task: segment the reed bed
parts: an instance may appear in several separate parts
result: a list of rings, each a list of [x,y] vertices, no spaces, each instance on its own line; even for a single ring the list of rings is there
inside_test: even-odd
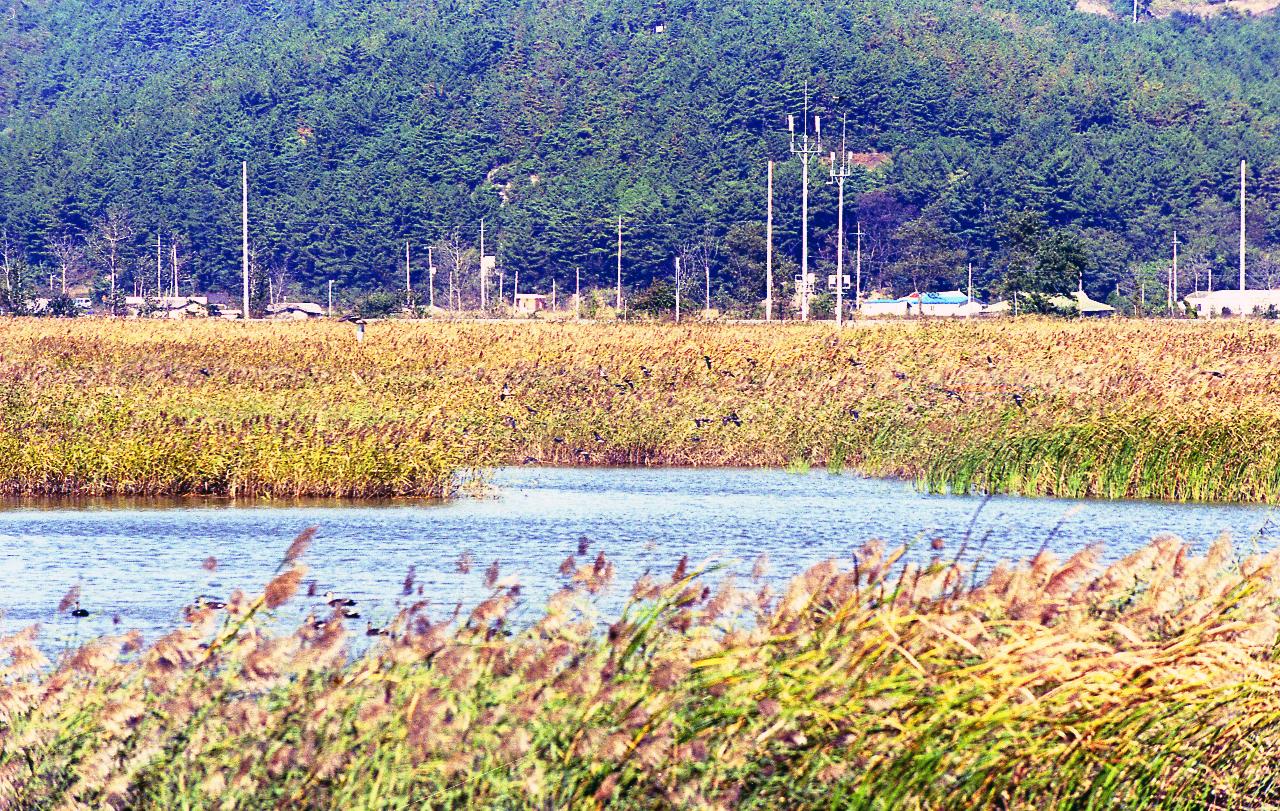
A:
[[[15,808],[751,808],[1262,809],[1280,802],[1274,749],[1280,742],[1280,667],[1277,663],[1280,552],[1238,556],[1224,537],[1201,556],[1167,536],[1107,567],[1093,548],[1060,562],[1047,553],[979,579],[948,562],[946,549],[929,566],[900,565],[901,551],[870,542],[847,560],[820,562],[776,591],[753,577],[738,582],[682,560],[665,573],[641,578],[618,616],[599,617],[595,599],[611,585],[612,567],[603,553],[565,560],[563,586],[537,615],[528,613],[513,579],[487,571],[490,596],[468,614],[440,613],[424,601],[407,608],[381,637],[325,615],[293,631],[275,624],[272,613],[293,598],[304,576],[304,534],[260,595],[235,594],[224,609],[189,609],[187,624],[147,645],[135,634],[94,640],[48,664],[32,628],[0,641],[7,654],[0,697],[0,806]]]
[[[1214,323],[1017,321],[862,325],[838,333],[828,325],[707,325],[433,322],[374,322],[359,345],[350,326],[336,323],[254,323],[7,320],[0,337],[0,494],[209,494],[253,497],[446,495],[462,481],[498,464],[819,466],[914,478],[930,489],[1182,500],[1274,502],[1280,499],[1280,377],[1274,373],[1280,326],[1259,322]]]

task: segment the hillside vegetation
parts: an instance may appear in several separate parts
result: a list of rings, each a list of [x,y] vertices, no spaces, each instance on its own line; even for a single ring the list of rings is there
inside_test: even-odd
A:
[[[362,345],[348,324],[250,323],[14,319],[0,331],[0,493],[219,494],[246,497],[448,495],[459,479],[498,464],[820,465],[917,479],[932,489],[1212,501],[1280,501],[1280,385],[1273,371],[1280,329],[1269,324],[1035,321],[878,324],[835,332],[826,326],[751,326],[385,322],[372,324]]]
[[[0,230],[7,236],[6,279],[23,259],[32,285],[68,264],[51,247],[61,238],[91,238],[109,214],[129,224],[119,260],[122,287],[154,290],[154,237],[179,245],[181,288],[233,289],[239,263],[239,162],[251,162],[255,288],[316,297],[332,278],[341,296],[401,284],[404,239],[416,244],[417,273],[424,274],[425,244],[475,246],[482,216],[508,283],[518,270],[524,289],[568,288],[579,266],[586,286],[612,285],[615,217],[624,216],[624,277],[631,293],[668,274],[677,253],[702,257],[711,265],[715,302],[747,308],[763,296],[765,163],[778,159],[779,299],[785,299],[799,249],[799,164],[789,157],[784,115],[801,112],[806,80],[830,136],[847,115],[849,145],[870,168],[851,179],[850,218],[862,222],[867,282],[897,289],[955,287],[973,260],[980,286],[989,289],[1025,257],[1018,247],[1020,216],[1033,214],[1047,234],[1064,234],[1084,253],[1085,286],[1094,297],[1163,301],[1161,266],[1176,228],[1183,241],[1183,283],[1190,290],[1235,264],[1234,201],[1239,158],[1251,161],[1250,267],[1256,284],[1272,281],[1280,202],[1280,21],[1230,12],[1203,19],[1144,4],[1139,25],[1074,11],[1069,0],[893,0],[889,2],[762,0],[728,3],[687,0],[373,0],[211,0],[7,0],[0,22]],[[814,253],[823,264],[833,258],[834,190],[816,184]],[[108,258],[101,240],[90,240],[88,256],[69,259],[72,281],[91,278],[102,293]]]

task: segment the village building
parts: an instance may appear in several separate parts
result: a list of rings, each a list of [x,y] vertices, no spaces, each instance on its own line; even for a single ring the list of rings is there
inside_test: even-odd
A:
[[[155,297],[135,296],[126,296],[124,302],[126,316],[133,318],[144,317],[178,319],[190,317],[204,317],[208,315],[208,298],[204,296]]]
[[[909,317],[914,316],[937,317],[965,317],[978,315],[983,312],[983,305],[960,291],[945,291],[933,293],[913,293],[907,296],[898,298],[878,297],[869,298],[863,301],[860,310],[861,314],[866,317]]]
[[[1186,307],[1202,318],[1253,316],[1263,316],[1280,311],[1280,290],[1265,289],[1247,290],[1226,290],[1202,291],[1189,294],[1183,300]]]
[[[268,318],[284,320],[303,320],[325,316],[325,308],[318,304],[309,302],[279,302],[267,306],[266,311]]]
[[[1113,316],[1116,311],[1114,307],[1092,299],[1082,290],[1078,290],[1067,296],[1055,296],[1050,299],[1050,303],[1061,312],[1069,313],[1073,312],[1081,317],[1095,318]]]
[[[548,297],[541,294],[517,293],[514,297],[514,308],[517,314],[530,315],[540,311],[546,310],[548,306]]]

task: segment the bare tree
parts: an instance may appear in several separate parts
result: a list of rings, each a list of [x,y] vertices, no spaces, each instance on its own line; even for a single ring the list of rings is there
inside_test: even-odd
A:
[[[288,288],[291,282],[290,257],[287,253],[281,257],[271,259],[267,267],[268,285],[270,303],[274,305],[287,300]]]
[[[28,295],[30,282],[28,275],[30,270],[22,251],[10,238],[8,230],[0,231],[0,267],[3,271],[5,286],[0,296],[0,306],[9,313],[22,314],[27,313],[29,306]]]
[[[65,235],[51,240],[49,247],[50,252],[57,262],[61,279],[61,293],[66,296],[69,279],[74,282],[85,265],[85,253],[83,245],[71,235]]]
[[[184,271],[189,263],[190,255],[180,249],[179,235],[175,234],[171,237],[170,254],[170,262],[172,275],[173,293],[175,297],[179,296],[179,283],[183,279]],[[192,292],[195,293],[193,284]]]
[[[109,275],[109,306],[111,314],[115,314],[117,303],[117,280],[123,261],[123,249],[128,241],[133,235],[133,229],[126,211],[117,206],[110,206],[104,217],[96,223],[91,244],[91,250],[100,262],[104,264]]]
[[[16,246],[12,243],[7,229],[0,233],[0,266],[3,270],[6,292],[13,292],[15,279],[18,272],[18,264],[20,260],[20,256]]]
[[[684,289],[688,287],[697,274],[698,268],[696,246],[690,243],[682,248],[674,263],[675,289],[675,321],[679,323],[681,312],[682,294]]]
[[[466,245],[462,240],[460,229],[455,228],[444,245],[440,246],[439,250],[442,254],[449,274],[448,284],[449,288],[448,297],[450,309],[461,309],[462,303],[462,297],[458,279],[466,279],[476,260],[475,251]]]
[[[690,266],[689,273],[694,276],[700,268],[704,277],[705,291],[705,310],[711,310],[710,287],[711,267],[719,259],[721,250],[721,241],[708,231],[701,239],[686,246],[682,251],[682,255]]]

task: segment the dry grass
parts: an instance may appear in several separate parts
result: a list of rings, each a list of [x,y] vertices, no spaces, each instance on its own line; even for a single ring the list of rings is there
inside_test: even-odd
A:
[[[335,616],[292,632],[275,627],[268,612],[272,591],[289,592],[301,561],[292,560],[258,599],[236,594],[224,611],[192,611],[188,625],[143,648],[135,636],[96,640],[46,666],[32,629],[2,640],[8,656],[0,698],[0,806],[28,808],[1064,808],[1270,808],[1280,799],[1273,751],[1280,742],[1280,667],[1276,660],[1280,552],[1239,558],[1224,539],[1198,558],[1175,538],[1164,538],[1102,570],[1090,549],[1063,563],[1046,554],[975,583],[943,558],[924,568],[896,566],[897,554],[870,543],[850,560],[817,564],[777,593],[758,583],[719,582],[681,560],[673,574],[642,579],[622,615],[598,623],[592,603],[612,575],[607,558],[566,563],[563,588],[532,621],[507,622],[521,601],[517,589],[500,581],[470,616],[434,619],[424,604],[409,609],[364,652],[349,658],[350,633]]]
[[[0,338],[0,493],[206,493],[269,497],[443,495],[461,478],[499,463],[823,466],[918,478],[932,488],[1064,495],[1266,502],[1280,500],[1280,378],[1273,373],[1280,328],[1266,323],[1214,323],[1020,321],[888,324],[836,333],[828,326],[660,325],[385,322],[370,324],[366,342],[357,345],[348,325],[328,323],[249,324],[18,320],[5,322]]]

